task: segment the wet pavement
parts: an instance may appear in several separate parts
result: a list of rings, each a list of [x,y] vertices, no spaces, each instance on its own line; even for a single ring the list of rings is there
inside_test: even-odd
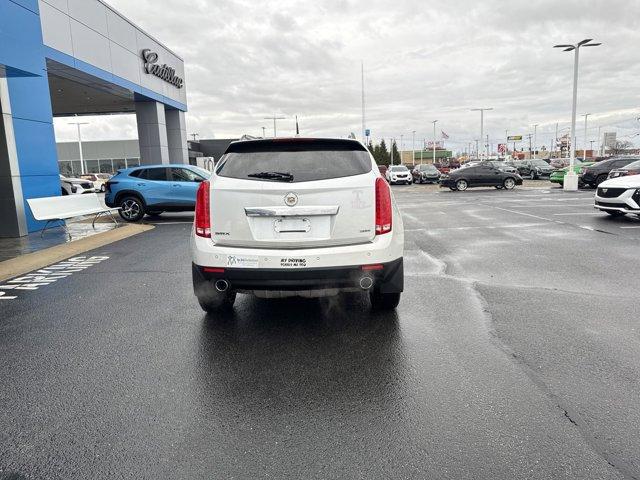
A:
[[[592,192],[567,193],[544,189],[441,191],[423,185],[392,188],[403,211],[406,233],[406,289],[396,313],[370,314],[367,300],[360,295],[318,300],[262,300],[240,295],[231,314],[207,318],[192,297],[188,240],[191,226],[188,214],[162,217],[155,229],[85,254],[104,259],[36,291],[24,290],[0,304],[0,479],[11,474],[26,478],[538,478],[640,478],[639,345],[637,311],[637,249],[640,219],[612,219],[591,209]]]

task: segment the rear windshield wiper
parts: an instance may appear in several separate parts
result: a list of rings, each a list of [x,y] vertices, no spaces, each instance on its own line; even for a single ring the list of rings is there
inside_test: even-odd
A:
[[[279,172],[271,171],[269,172],[263,172],[248,174],[247,176],[249,177],[276,180],[288,182],[293,182],[294,177],[291,173]]]

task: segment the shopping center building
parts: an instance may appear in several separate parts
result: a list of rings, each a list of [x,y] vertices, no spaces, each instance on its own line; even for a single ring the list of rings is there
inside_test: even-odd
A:
[[[41,223],[33,220],[26,199],[60,195],[59,165],[52,117],[59,116],[136,113],[138,130],[137,161],[142,164],[157,163],[188,163],[188,152],[185,122],[186,100],[186,85],[183,60],[164,45],[100,0],[0,0],[0,158],[0,236],[21,236],[38,229]]]

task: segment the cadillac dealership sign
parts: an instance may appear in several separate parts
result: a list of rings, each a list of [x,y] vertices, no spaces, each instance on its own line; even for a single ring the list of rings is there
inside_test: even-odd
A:
[[[157,64],[158,60],[158,54],[148,49],[144,49],[142,52],[142,57],[144,61],[144,68],[146,73],[154,75],[171,84],[180,89],[183,87],[184,80],[176,75],[174,69],[165,64],[161,65]]]

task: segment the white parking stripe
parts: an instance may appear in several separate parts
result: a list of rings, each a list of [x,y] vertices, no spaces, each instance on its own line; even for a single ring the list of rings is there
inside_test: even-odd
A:
[[[574,213],[562,213],[552,214],[555,216],[575,216],[594,215],[602,215],[602,213],[600,212],[576,212]]]
[[[618,228],[625,229],[636,229],[640,228],[640,226],[622,226]]]

